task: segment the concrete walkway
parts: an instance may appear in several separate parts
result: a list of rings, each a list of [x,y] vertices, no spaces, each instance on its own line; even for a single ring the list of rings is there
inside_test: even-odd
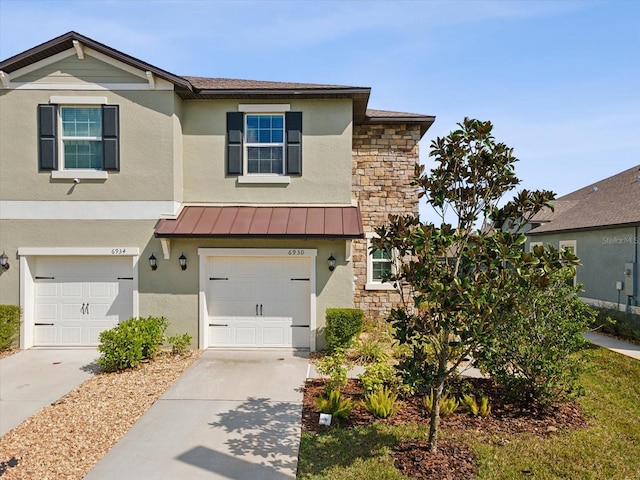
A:
[[[42,408],[54,402],[93,375],[98,370],[95,360],[99,355],[95,348],[87,349],[33,349],[20,351],[0,360],[0,436],[2,436]]]
[[[640,360],[640,346],[629,343],[604,335],[594,332],[585,332],[583,335],[585,339],[596,345],[603,347],[624,355]]]
[[[308,354],[285,351],[240,351],[206,350],[138,421],[129,431],[87,475],[84,480],[199,479],[237,479],[278,480],[295,479],[299,444],[303,389],[308,366]]]

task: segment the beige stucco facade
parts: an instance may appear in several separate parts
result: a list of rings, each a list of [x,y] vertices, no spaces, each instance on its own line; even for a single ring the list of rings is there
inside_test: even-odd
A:
[[[0,303],[23,306],[23,346],[32,346],[38,261],[48,258],[108,258],[113,255],[129,258],[130,271],[125,278],[133,283],[132,316],[163,315],[171,322],[167,334],[189,332],[195,346],[203,347],[202,332],[206,325],[202,306],[208,290],[202,275],[202,257],[215,248],[277,256],[289,251],[314,252],[305,256],[311,263],[311,348],[322,348],[326,308],[356,306],[377,317],[398,299],[387,287],[367,289],[366,239],[294,236],[253,238],[247,237],[156,238],[154,232],[161,218],[175,218],[186,205],[236,206],[360,206],[366,233],[385,220],[388,213],[417,213],[417,201],[408,185],[418,158],[417,144],[423,132],[417,125],[356,125],[355,96],[350,93],[299,95],[295,93],[265,99],[264,95],[187,96],[164,73],[134,65],[116,55],[76,46],[11,72],[7,85],[0,92],[0,250],[7,253],[11,267],[0,273]],[[119,169],[96,172],[73,170],[62,173],[39,169],[38,105],[119,105]],[[227,175],[227,112],[237,112],[248,107],[263,110],[302,112],[302,174],[284,175],[281,181],[244,182],[236,175]],[[330,271],[326,260],[332,255],[336,260],[336,270]],[[180,269],[178,256],[187,257],[187,269]],[[157,258],[157,270],[150,269],[149,256]]]

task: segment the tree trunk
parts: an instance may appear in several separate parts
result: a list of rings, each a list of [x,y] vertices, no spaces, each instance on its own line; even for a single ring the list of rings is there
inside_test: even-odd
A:
[[[437,440],[439,429],[440,407],[440,403],[444,390],[446,371],[447,366],[448,348],[448,344],[442,344],[438,361],[438,371],[430,418],[430,424],[428,441],[428,445],[430,452],[435,453],[437,448]],[[447,334],[444,338],[448,338]]]

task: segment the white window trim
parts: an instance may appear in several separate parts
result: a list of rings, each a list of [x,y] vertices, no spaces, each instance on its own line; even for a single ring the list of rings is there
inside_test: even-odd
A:
[[[237,177],[238,184],[290,184],[291,180],[290,176],[275,174],[268,175],[266,174],[249,174],[243,175]]]
[[[243,120],[244,124],[243,161],[243,169],[244,175],[241,177],[258,177],[260,181],[252,182],[244,178],[242,182],[239,178],[238,183],[290,183],[290,178],[288,182],[284,181],[271,181],[266,179],[272,178],[277,179],[285,177],[286,149],[285,137],[286,133],[285,116],[283,111],[278,112],[268,111],[262,112],[245,112]],[[270,143],[248,142],[246,137],[248,129],[247,122],[248,114],[279,115],[282,117],[283,133],[283,138],[282,142],[276,143]],[[282,169],[280,173],[250,173],[248,170],[248,149],[251,147],[281,147],[282,151]],[[266,105],[270,107],[271,105]]]
[[[368,232],[365,234],[366,240],[366,278],[365,290],[396,290],[396,288],[391,284],[387,282],[382,282],[374,280],[372,276],[373,272],[373,259],[370,250],[372,244],[371,240],[378,237],[374,232]],[[392,256],[391,264],[393,269],[395,255]]]
[[[290,111],[290,104],[238,104],[238,112],[253,113],[282,113]]]
[[[561,251],[567,247],[573,247],[573,254],[577,256],[578,255],[577,250],[577,241],[575,240],[561,240],[563,241],[559,241],[559,250]],[[577,268],[573,267],[575,273],[573,279],[573,286],[575,287],[577,284]]]
[[[58,139],[58,169],[50,172],[50,178],[56,180],[71,180],[77,182],[83,180],[107,180],[109,176],[107,170],[89,169],[66,169],[64,165],[64,139],[74,139],[72,138],[64,137],[62,133],[62,117],[61,112],[63,107],[67,106],[80,107],[82,106],[96,108],[109,104],[106,97],[82,96],[50,96],[49,103],[57,105]],[[92,138],[88,137],[82,137],[81,139]]]

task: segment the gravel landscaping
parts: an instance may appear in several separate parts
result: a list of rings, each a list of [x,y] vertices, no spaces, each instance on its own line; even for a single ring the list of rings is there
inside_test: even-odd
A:
[[[22,479],[27,480],[82,479],[89,471],[129,429],[137,420],[178,377],[181,373],[197,359],[202,351],[196,351],[184,356],[163,354],[137,368],[115,373],[98,373],[62,398],[33,415],[0,439],[0,477],[4,480]]]

